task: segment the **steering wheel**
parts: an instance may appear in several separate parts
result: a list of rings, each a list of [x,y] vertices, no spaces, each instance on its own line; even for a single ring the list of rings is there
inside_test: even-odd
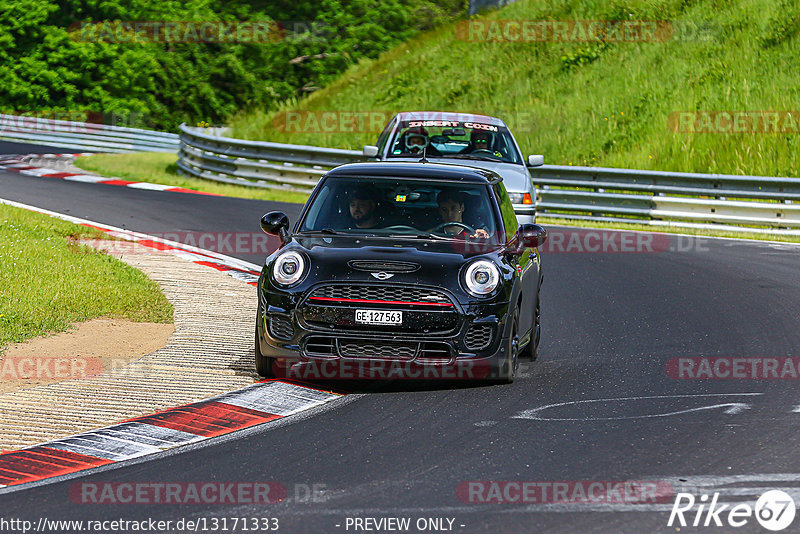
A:
[[[495,158],[502,159],[502,156],[499,156],[492,151],[487,149],[476,149],[471,152],[471,154],[483,154],[491,156]]]
[[[463,228],[471,234],[475,233],[477,231],[473,227],[461,222],[453,221],[455,222],[444,222],[429,230],[431,232],[443,231],[445,227],[452,226],[458,226]]]

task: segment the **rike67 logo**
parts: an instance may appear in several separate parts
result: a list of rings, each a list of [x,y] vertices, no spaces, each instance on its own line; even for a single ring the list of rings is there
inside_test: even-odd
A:
[[[685,527],[689,525],[694,526],[741,527],[747,524],[754,518],[762,528],[772,531],[780,531],[786,529],[793,522],[796,511],[796,506],[792,497],[784,491],[778,490],[770,490],[761,495],[756,502],[754,507],[747,503],[718,503],[720,493],[714,493],[711,498],[705,494],[698,499],[690,493],[677,493],[667,525]]]

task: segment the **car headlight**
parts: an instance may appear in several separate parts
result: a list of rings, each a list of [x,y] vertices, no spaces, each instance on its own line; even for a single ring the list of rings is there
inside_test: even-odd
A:
[[[289,286],[299,281],[304,275],[305,271],[306,261],[300,253],[293,251],[289,251],[283,253],[276,258],[272,267],[272,274],[275,281],[280,285]]]
[[[465,271],[464,278],[466,288],[470,294],[479,297],[485,296],[491,294],[498,286],[500,279],[500,273],[498,268],[493,262],[486,260],[477,260],[470,264]]]

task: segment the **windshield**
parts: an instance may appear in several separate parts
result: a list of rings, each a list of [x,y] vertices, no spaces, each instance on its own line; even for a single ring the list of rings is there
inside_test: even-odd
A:
[[[463,121],[401,121],[395,130],[395,134],[390,144],[389,158],[422,157],[424,150],[426,157],[442,157],[446,158],[484,160],[522,164],[521,158],[507,128],[486,123]]]
[[[331,235],[340,234],[366,236],[385,236],[413,238],[469,240],[479,239],[486,242],[497,243],[498,232],[497,215],[490,197],[491,191],[488,185],[456,183],[398,178],[386,179],[368,179],[328,178],[323,183],[308,208],[300,227],[299,232],[320,232]]]

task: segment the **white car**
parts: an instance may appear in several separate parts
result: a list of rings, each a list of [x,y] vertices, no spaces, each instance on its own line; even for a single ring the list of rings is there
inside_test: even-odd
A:
[[[541,166],[544,162],[543,155],[531,155],[524,159],[518,144],[504,122],[497,118],[481,115],[434,111],[430,112],[401,112],[392,118],[379,136],[375,146],[368,145],[363,147],[363,155],[385,161],[418,161],[424,157],[428,161],[438,163],[456,163],[489,170],[501,175],[520,224],[535,223],[536,192],[527,167]]]

